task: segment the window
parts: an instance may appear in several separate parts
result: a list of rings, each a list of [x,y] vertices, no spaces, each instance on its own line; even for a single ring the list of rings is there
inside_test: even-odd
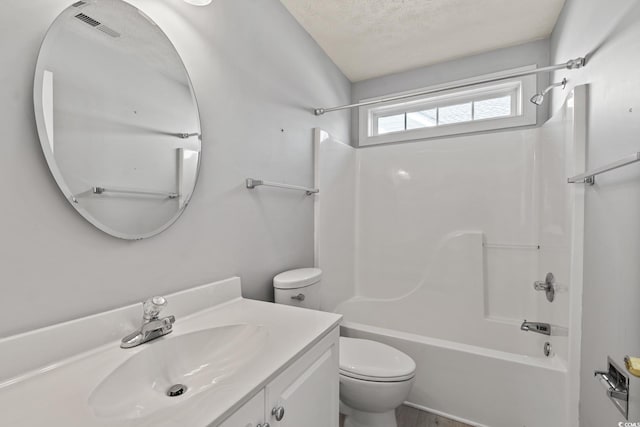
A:
[[[490,85],[486,84],[455,91],[449,91],[419,98],[413,98],[393,103],[377,104],[360,108],[360,146],[420,139],[521,126],[536,124],[536,109],[534,105],[523,101],[529,98],[522,94],[536,93],[536,76],[528,76],[523,78],[508,80]]]
[[[451,105],[443,105],[417,111],[408,111],[398,114],[396,112],[374,115],[376,134],[379,135],[416,129],[481,120],[510,117],[516,113],[515,102],[518,92],[514,90],[513,93]]]

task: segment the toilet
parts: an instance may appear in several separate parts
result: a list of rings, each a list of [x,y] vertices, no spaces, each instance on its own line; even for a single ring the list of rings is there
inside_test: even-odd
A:
[[[405,401],[412,387],[415,375],[416,365],[412,358],[399,350],[380,342],[364,339],[341,337],[339,358],[340,372],[340,411],[345,417],[344,427],[397,427],[395,409]],[[316,268],[302,268],[281,273],[274,277],[273,282],[276,303],[314,309],[320,309],[320,287],[322,272]]]
[[[275,301],[278,304],[283,304],[318,310],[320,309],[320,282],[322,274],[321,270],[317,268],[301,268],[281,273],[274,277],[273,281]]]

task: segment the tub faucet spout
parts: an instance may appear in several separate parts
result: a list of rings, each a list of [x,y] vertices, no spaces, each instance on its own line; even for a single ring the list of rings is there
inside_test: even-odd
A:
[[[529,322],[524,320],[520,328],[521,330],[534,332],[546,335],[551,335],[551,328],[550,324],[546,323],[534,322]]]

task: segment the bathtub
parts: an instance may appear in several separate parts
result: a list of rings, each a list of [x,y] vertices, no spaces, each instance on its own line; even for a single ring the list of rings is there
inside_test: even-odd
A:
[[[535,313],[550,306],[543,295],[534,294],[530,286],[520,286],[515,289],[523,294],[522,299],[527,303],[521,319],[492,316],[484,303],[487,294],[486,265],[491,256],[484,232],[468,230],[452,233],[443,239],[427,268],[424,280],[403,295],[390,298],[375,298],[359,295],[342,302],[334,310],[344,316],[342,334],[349,337],[370,339],[385,343],[401,350],[413,358],[417,365],[416,381],[406,404],[472,425],[488,427],[568,427],[567,360],[568,328],[553,322],[551,336],[522,331],[520,325],[524,318],[533,319],[548,318]],[[519,251],[499,255],[511,265],[534,265],[540,251]],[[567,295],[561,292],[552,307],[565,307]],[[545,342],[552,347],[549,356],[545,356]],[[394,289],[398,287],[392,282],[388,287]],[[531,294],[537,298],[525,298]]]
[[[478,427],[564,427],[569,425],[566,397],[567,370],[566,363],[558,356],[538,357],[501,351],[352,322],[347,319],[343,322],[341,332],[343,336],[376,340],[399,349],[413,358],[417,365],[415,384],[406,404],[436,414]]]

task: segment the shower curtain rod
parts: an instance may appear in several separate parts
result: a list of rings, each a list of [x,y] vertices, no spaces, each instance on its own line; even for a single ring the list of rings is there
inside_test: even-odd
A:
[[[511,73],[497,77],[477,80],[470,82],[450,85],[433,89],[401,95],[341,106],[326,108],[317,108],[313,110],[315,115],[319,116],[329,112],[366,106],[393,101],[401,100],[424,95],[432,94],[449,90],[465,88],[484,83],[490,83],[497,82],[508,79],[564,69],[572,70],[582,68],[586,63],[585,57],[580,57],[575,59],[570,60],[565,63],[553,65],[532,70]]]

